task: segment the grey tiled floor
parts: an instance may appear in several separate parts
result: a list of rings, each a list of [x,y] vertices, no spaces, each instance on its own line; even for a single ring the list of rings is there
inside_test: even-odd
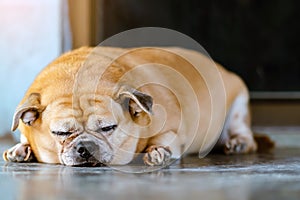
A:
[[[231,156],[217,155],[210,155],[202,159],[198,159],[197,156],[189,156],[184,158],[181,162],[176,162],[167,169],[163,169],[149,173],[134,174],[121,172],[107,167],[86,168],[80,167],[69,167],[58,165],[51,165],[34,163],[30,164],[21,163],[21,164],[1,162],[0,185],[0,199],[75,199],[129,199],[127,200],[138,199],[152,200],[157,199],[203,199],[207,200],[214,199],[236,199],[240,200],[247,199],[262,199],[266,200],[283,199],[300,199],[300,148],[279,148],[270,153],[263,153],[248,155]]]

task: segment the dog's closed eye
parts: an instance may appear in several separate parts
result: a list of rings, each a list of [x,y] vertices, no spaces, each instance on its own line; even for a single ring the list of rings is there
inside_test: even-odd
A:
[[[74,132],[66,131],[68,132],[58,131],[51,131],[52,134],[60,136],[67,136],[72,134]]]
[[[97,132],[108,133],[115,130],[117,127],[117,125],[108,125],[110,126],[105,126],[98,129]]]

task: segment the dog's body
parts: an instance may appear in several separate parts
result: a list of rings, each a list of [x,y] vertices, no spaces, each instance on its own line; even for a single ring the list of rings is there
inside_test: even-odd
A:
[[[254,152],[257,148],[250,127],[250,117],[248,109],[248,91],[243,82],[235,75],[227,71],[220,66],[216,67],[212,61],[198,52],[179,48],[154,48],[126,49],[106,47],[89,48],[84,47],[61,56],[41,72],[28,90],[16,111],[12,129],[19,128],[22,134],[21,142],[4,153],[5,160],[18,162],[29,161],[34,157],[40,162],[51,163],[59,163],[67,165],[95,164],[99,163],[110,164],[126,164],[133,160],[137,153],[145,153],[144,162],[149,165],[161,165],[173,157],[178,157],[183,153],[199,152],[204,156],[216,142],[227,154]],[[197,75],[194,65],[199,70],[201,75]],[[220,138],[221,128],[223,130]]]

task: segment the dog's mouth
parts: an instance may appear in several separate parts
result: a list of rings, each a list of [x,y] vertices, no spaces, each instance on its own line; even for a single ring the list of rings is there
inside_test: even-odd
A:
[[[80,167],[102,167],[106,166],[106,164],[98,160],[93,157],[87,158],[89,159],[84,159],[80,157],[75,156],[71,156],[71,157],[63,159],[62,165],[63,164],[67,166]]]
[[[74,160],[80,161],[79,162],[79,164],[76,164],[72,166],[81,167],[102,167],[107,166],[104,163],[98,160],[97,160],[91,153],[89,157],[85,157],[79,156],[80,157]]]
[[[92,154],[94,153],[88,153],[91,155],[85,156],[80,155],[76,154],[72,154],[74,153],[72,151],[64,154],[61,154],[62,159],[61,160],[63,165],[78,167],[101,167],[106,166],[105,161],[95,158],[97,157]]]
[[[105,167],[108,166],[103,163],[97,162],[99,163],[88,162],[83,163],[74,165],[72,166],[74,167]]]

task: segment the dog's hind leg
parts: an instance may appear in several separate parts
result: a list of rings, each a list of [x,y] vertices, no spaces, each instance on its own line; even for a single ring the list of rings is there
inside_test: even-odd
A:
[[[232,154],[249,153],[257,151],[257,145],[254,139],[253,134],[250,127],[251,122],[251,118],[248,105],[249,97],[248,93],[249,92],[245,91],[239,95],[234,102],[232,106],[228,116],[220,139],[217,145],[222,147],[225,154]]]

